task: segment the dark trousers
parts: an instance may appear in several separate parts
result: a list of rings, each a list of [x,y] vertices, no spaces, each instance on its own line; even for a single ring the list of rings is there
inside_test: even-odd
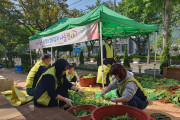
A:
[[[26,91],[29,96],[34,96],[34,88],[26,88]]]
[[[145,109],[147,107],[148,103],[148,101],[143,100],[139,97],[138,96],[134,96],[131,100],[127,102],[128,105],[133,107],[141,109]]]

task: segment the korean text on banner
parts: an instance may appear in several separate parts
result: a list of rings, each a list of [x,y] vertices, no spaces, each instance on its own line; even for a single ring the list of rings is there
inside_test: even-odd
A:
[[[58,33],[50,36],[45,37],[30,41],[30,49],[34,49],[45,48],[59,46],[67,45],[72,44],[83,42],[91,40],[99,39],[98,26],[98,22],[91,24],[74,28]]]

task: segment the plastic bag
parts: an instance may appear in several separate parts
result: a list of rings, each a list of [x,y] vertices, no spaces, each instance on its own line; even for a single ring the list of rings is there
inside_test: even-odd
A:
[[[117,92],[116,94],[117,90],[117,89],[113,90],[112,90],[104,95],[106,96],[104,97],[109,98],[113,98],[111,97],[117,98]]]

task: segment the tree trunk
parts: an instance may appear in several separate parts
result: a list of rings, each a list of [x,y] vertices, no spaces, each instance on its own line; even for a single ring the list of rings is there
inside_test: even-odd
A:
[[[142,50],[141,49],[140,38],[136,38],[138,39],[136,44],[137,46],[137,51],[138,55],[141,55]]]
[[[163,20],[164,24],[163,37],[163,50],[164,48],[168,42],[169,34],[169,30],[170,16],[171,1],[172,0],[166,0],[165,6],[164,7],[166,8],[163,9],[164,21]]]
[[[53,58],[55,58],[55,50],[52,51]]]
[[[8,62],[7,57],[5,58],[6,66],[8,69]]]
[[[148,53],[147,64],[150,64],[150,44],[149,35],[148,33],[147,38],[148,49]]]
[[[90,50],[88,50],[88,57],[90,57]]]
[[[57,50],[56,56],[56,60],[58,60],[59,56],[59,50]]]

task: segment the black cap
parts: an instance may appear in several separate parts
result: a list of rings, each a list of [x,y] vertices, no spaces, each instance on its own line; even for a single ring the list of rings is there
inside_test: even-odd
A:
[[[107,41],[109,39],[113,39],[111,37],[107,37]]]
[[[41,60],[47,59],[52,57],[48,54],[44,54],[41,56]]]

